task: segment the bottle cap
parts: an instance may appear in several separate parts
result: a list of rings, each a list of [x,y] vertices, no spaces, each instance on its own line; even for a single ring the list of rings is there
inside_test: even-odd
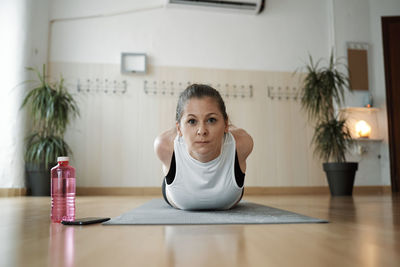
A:
[[[69,161],[69,157],[65,156],[61,157],[59,157],[57,158],[57,162],[64,161]]]

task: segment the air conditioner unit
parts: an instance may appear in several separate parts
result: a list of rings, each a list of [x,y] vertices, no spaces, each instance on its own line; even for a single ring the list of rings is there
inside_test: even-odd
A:
[[[243,13],[254,14],[258,14],[262,12],[264,8],[265,0],[167,0],[167,7],[184,7],[193,8],[208,9],[212,9],[216,11],[225,11],[229,12],[230,11]]]

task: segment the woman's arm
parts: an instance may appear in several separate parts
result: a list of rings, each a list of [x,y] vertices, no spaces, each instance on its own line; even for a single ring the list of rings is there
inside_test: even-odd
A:
[[[162,163],[162,164],[164,175],[167,175],[170,167],[171,161],[172,156],[174,148],[174,140],[177,134],[176,127],[174,127],[162,133],[158,136],[156,138],[154,142],[154,150],[156,154]]]
[[[233,125],[229,125],[229,131],[231,132],[235,139],[236,143],[236,148],[238,155],[239,164],[242,171],[245,172],[246,170],[246,160],[248,156],[249,156],[253,149],[253,145],[254,145],[252,137],[243,129],[237,127]]]

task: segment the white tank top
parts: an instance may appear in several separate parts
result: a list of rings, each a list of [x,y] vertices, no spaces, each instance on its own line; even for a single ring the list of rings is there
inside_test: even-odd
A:
[[[190,156],[185,143],[182,137],[177,136],[174,141],[174,147],[176,166],[176,171],[174,180],[170,185],[166,184],[166,190],[167,198],[172,201],[173,205],[180,209],[187,210],[199,210],[206,209],[217,210],[230,209],[240,198],[242,193],[243,187],[239,187],[236,182],[234,169],[235,161],[236,144],[234,138],[229,131],[224,137],[221,153],[217,158],[205,163],[199,161]]]

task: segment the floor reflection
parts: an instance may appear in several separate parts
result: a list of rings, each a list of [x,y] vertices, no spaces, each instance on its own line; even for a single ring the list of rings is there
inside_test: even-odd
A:
[[[392,215],[393,227],[399,229],[400,227],[400,204],[399,206],[400,200],[400,193],[392,193],[391,198]]]
[[[225,226],[211,225],[201,225],[199,226],[189,225],[187,226],[166,226],[164,234],[167,250],[169,266],[214,266],[217,258],[218,265],[227,266],[235,266],[240,264],[246,262],[245,255],[245,247],[244,230],[243,226],[237,225]]]
[[[60,266],[71,267],[75,265],[75,257],[74,236],[75,226],[65,226],[59,223],[51,223],[50,226],[49,249],[49,266]]]
[[[357,221],[357,209],[354,200],[352,196],[348,196],[344,197],[331,197],[329,201],[329,220],[334,221],[336,220],[334,219],[340,217],[340,220],[343,221],[349,222],[353,222]]]
[[[21,239],[20,223],[23,219],[23,209],[18,209],[14,208],[12,204],[15,199],[9,198],[0,198],[0,209],[2,214],[2,218],[0,221],[0,266],[17,266],[17,262],[18,255],[16,252],[18,248],[19,242],[22,238]]]

